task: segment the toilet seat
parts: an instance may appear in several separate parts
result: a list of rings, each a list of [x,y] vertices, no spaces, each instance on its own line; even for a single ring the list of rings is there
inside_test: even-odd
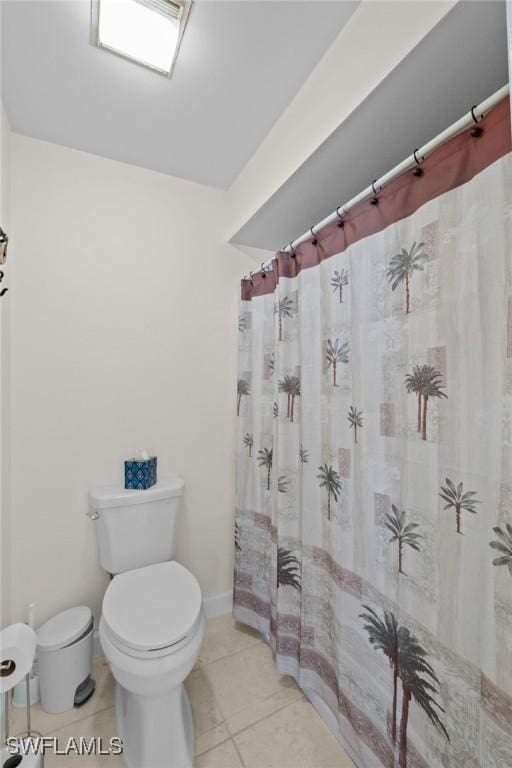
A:
[[[201,622],[202,610],[201,590],[196,579],[186,568],[174,561],[155,564],[120,574],[113,579],[106,591],[103,602],[102,621],[105,633],[117,648],[131,656],[142,658],[156,658],[173,653],[183,646],[195,635]]]

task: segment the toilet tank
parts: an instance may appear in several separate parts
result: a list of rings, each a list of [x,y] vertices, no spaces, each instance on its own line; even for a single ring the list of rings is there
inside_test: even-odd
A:
[[[94,520],[98,545],[99,561],[103,569],[109,573],[116,574],[148,565],[168,561],[174,558],[175,550],[175,528],[178,505],[183,494],[184,482],[179,477],[160,481],[147,490],[129,490],[119,486],[113,486],[98,488],[89,492],[89,516]]]

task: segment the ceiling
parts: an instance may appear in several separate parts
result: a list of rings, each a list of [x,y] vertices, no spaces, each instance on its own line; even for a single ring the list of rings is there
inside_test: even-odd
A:
[[[381,176],[464,114],[474,105],[485,99],[508,81],[505,3],[486,1],[482,2],[461,2],[444,18],[331,135],[319,148],[257,212],[232,240],[237,243],[274,251],[306,232],[315,224],[369,185],[373,179]]]
[[[201,0],[194,3],[171,80],[97,48],[90,43],[90,0],[76,0],[72,2],[38,0],[32,1],[4,0],[0,3],[2,14],[2,96],[13,131],[217,187],[229,187],[356,8],[357,2],[309,0],[260,2]]]

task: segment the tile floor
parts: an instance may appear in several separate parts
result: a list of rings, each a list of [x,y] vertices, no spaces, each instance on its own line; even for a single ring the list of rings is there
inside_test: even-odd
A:
[[[353,768],[353,764],[292,679],[277,672],[269,649],[255,632],[235,622],[230,615],[208,620],[205,639],[200,657],[186,684],[194,715],[196,739],[195,768]],[[61,743],[72,737],[102,736],[105,742],[116,732],[112,678],[105,659],[95,659],[94,674],[97,686],[94,697],[81,708],[58,715],[45,714],[38,704],[32,708],[32,727],[45,735],[58,736]],[[101,768],[120,768],[123,764],[118,756],[93,757],[61,756],[46,753],[45,768]],[[11,734],[24,729],[24,711],[12,710]]]

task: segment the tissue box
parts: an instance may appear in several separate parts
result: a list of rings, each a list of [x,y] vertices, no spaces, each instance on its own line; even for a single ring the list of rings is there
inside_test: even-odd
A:
[[[157,457],[151,457],[146,460],[141,460],[133,458],[125,461],[125,489],[130,489],[145,490],[157,483]]]

